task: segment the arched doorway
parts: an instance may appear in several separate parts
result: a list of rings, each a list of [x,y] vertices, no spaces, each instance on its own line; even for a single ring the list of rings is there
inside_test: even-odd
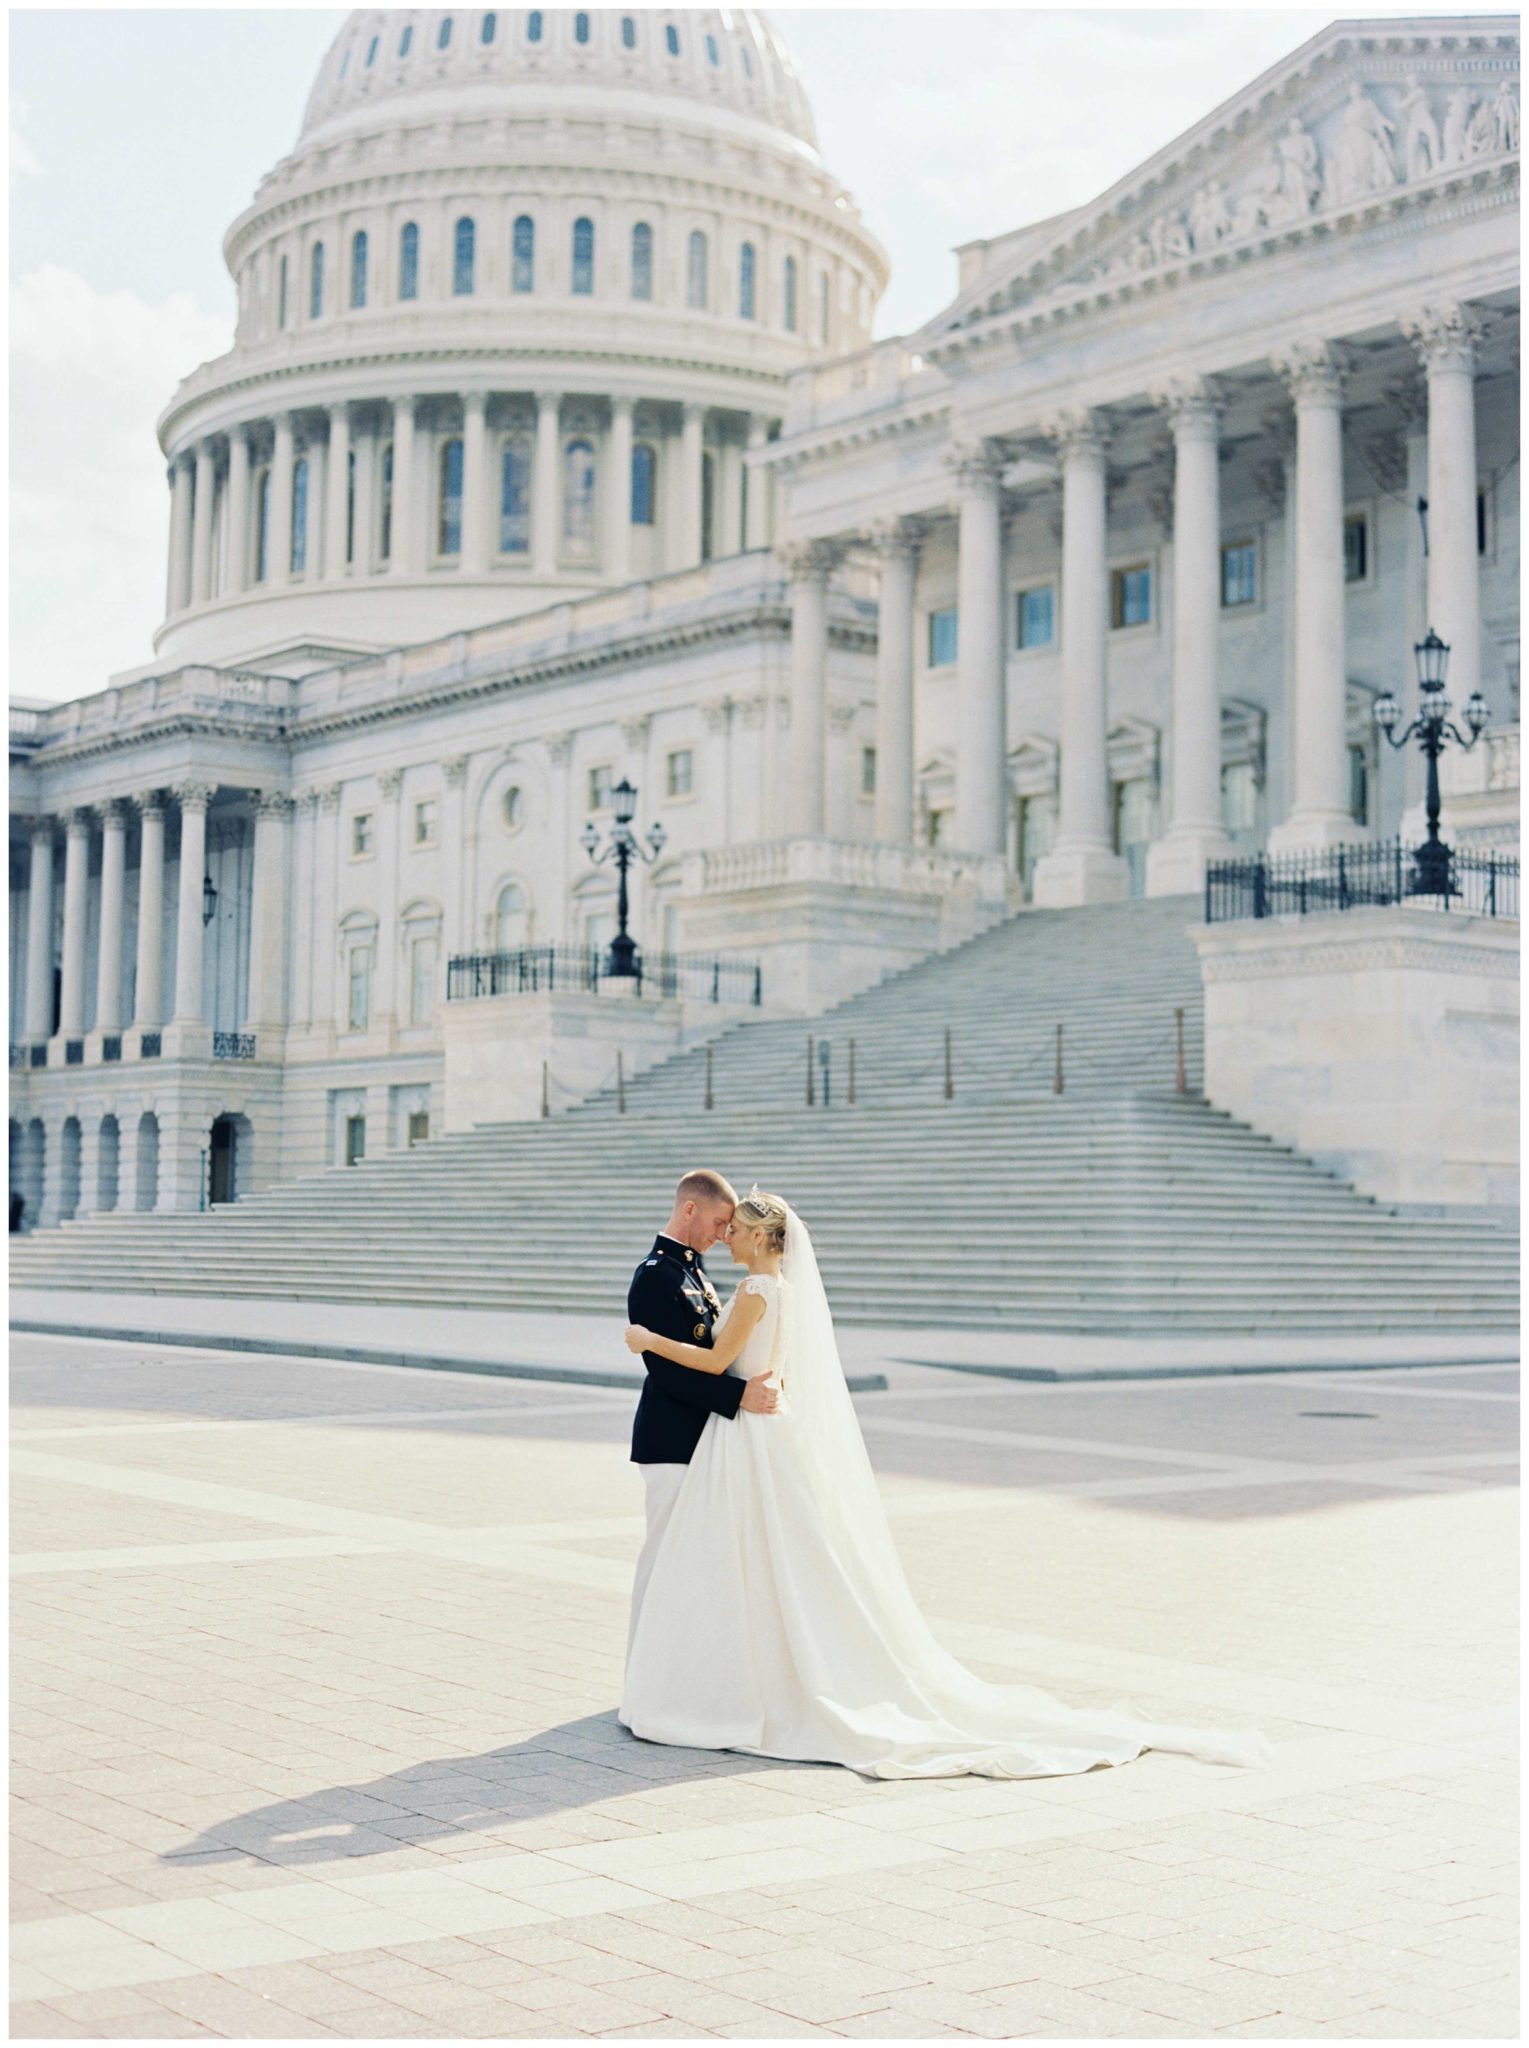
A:
[[[102,1118],[98,1138],[97,1206],[100,1211],[111,1211],[117,1209],[119,1196],[120,1146],[120,1129],[117,1117],[110,1113]]]
[[[12,1117],[9,1121],[8,1140],[8,1186],[10,1210],[9,1228],[13,1232],[21,1228],[25,1210],[25,1197],[22,1184],[23,1168],[23,1130],[18,1121]]]
[[[60,1152],[60,1189],[59,1216],[61,1221],[73,1218],[78,1211],[81,1186],[81,1127],[77,1117],[70,1116],[63,1123]]]
[[[45,1190],[46,1133],[43,1121],[34,1117],[26,1126],[23,1140],[19,1185],[25,1201],[23,1228],[36,1228],[40,1222]]]
[[[157,1207],[159,1172],[159,1127],[157,1117],[153,1112],[145,1112],[140,1118],[138,1128],[135,1203],[137,1211],[150,1212]]]
[[[248,1119],[241,1114],[225,1113],[213,1121],[209,1139],[208,1172],[208,1206],[234,1202],[248,1188],[251,1163],[252,1128]]]

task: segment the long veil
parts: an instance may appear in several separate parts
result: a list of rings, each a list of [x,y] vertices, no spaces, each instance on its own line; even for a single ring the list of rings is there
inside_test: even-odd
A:
[[[940,1646],[917,1604],[903,1569],[843,1371],[830,1308],[809,1230],[789,1205],[782,1268],[781,1322],[776,1362],[794,1455],[802,1467],[827,1544],[859,1612],[899,1668],[902,1740],[874,1773],[883,1776],[935,1775],[973,1769],[997,1775],[1030,1775],[1025,1759],[1042,1759],[1039,1770],[1089,1766],[1059,1761],[1072,1753],[1120,1763],[1149,1748],[1178,1751],[1216,1762],[1254,1766],[1268,1761],[1270,1747],[1263,1733],[1151,1723],[1124,1700],[1109,1708],[1073,1707],[1034,1686],[990,1683],[971,1672]]]

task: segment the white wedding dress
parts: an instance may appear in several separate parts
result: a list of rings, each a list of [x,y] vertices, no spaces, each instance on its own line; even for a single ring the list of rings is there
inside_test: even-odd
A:
[[[1271,1753],[1263,1734],[1152,1723],[1122,1702],[1110,1708],[1072,1707],[1034,1686],[984,1682],[939,1646],[913,1599],[899,1560],[847,1388],[810,1237],[792,1212],[782,1276],[745,1277],[723,1320],[744,1291],[764,1296],[766,1311],[730,1372],[748,1379],[768,1369],[782,1392],[775,1415],[710,1416],[680,1488],[632,1622],[619,1719],[635,1736],[660,1743],[842,1765],[884,1780],[964,1774],[1019,1779],[1079,1773],[1159,1748],[1223,1764],[1260,1765]]]

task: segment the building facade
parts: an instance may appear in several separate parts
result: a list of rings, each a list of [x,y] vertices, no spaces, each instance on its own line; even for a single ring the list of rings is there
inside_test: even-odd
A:
[[[961,251],[958,298],[912,337],[869,343],[887,260],[818,156],[807,103],[779,37],[750,11],[353,14],[322,65],[300,139],[226,237],[240,305],[234,348],[187,379],[160,421],[170,496],[166,615],[154,663],[75,703],[12,705],[12,1173],[36,1222],[112,1207],[194,1206],[439,1130],[448,960],[611,935],[615,884],[578,846],[624,773],[669,839],[636,883],[634,927],[646,946],[760,960],[767,1003],[806,1012],[1010,909],[1200,889],[1207,860],[1240,847],[1309,848],[1396,832],[1417,810],[1418,763],[1376,746],[1374,696],[1412,689],[1412,647],[1432,624],[1451,645],[1450,695],[1486,694],[1493,730],[1460,778],[1456,830],[1504,840],[1518,814],[1518,39],[1508,17],[1336,23],[1088,207]]]

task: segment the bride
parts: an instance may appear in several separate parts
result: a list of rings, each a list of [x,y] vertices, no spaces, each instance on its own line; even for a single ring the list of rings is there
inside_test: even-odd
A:
[[[714,1332],[714,1349],[672,1341],[634,1324],[626,1344],[703,1372],[772,1378],[781,1391],[777,1413],[707,1418],[632,1620],[619,1720],[637,1737],[667,1744],[845,1765],[872,1778],[896,1779],[977,1774],[1001,1779],[1064,1775],[1129,1761],[1148,1749],[1175,1751],[1213,1762],[1254,1766],[1271,1754],[1263,1734],[1151,1723],[1122,1702],[1109,1709],[1070,1706],[1034,1686],[984,1682],[941,1648],[919,1610],[902,1570],[839,1359],[832,1319],[807,1228],[782,1199],[754,1188],[737,1206],[729,1235],[733,1259],[747,1271]]]

